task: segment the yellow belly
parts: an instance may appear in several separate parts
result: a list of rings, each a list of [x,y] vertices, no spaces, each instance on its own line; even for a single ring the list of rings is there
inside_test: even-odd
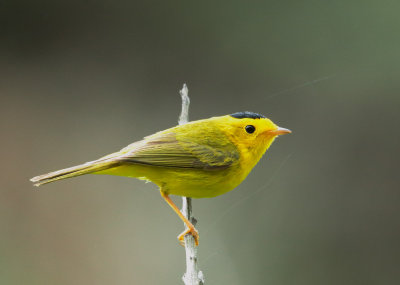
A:
[[[169,194],[197,198],[206,198],[221,195],[233,189],[241,183],[248,174],[242,171],[239,165],[222,170],[179,169],[137,165],[124,165],[93,173],[96,174],[102,174],[124,176],[137,178],[150,181],[156,184],[165,192]]]

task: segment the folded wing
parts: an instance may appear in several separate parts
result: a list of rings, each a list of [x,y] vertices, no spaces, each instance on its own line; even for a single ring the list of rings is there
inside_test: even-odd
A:
[[[124,164],[128,163],[149,165],[163,167],[181,168],[202,169],[222,169],[227,168],[238,161],[239,153],[234,145],[226,142],[226,138],[223,140],[216,140],[215,135],[209,141],[205,135],[200,139],[191,140],[179,138],[176,134],[172,133],[159,133],[153,136],[146,138],[142,141],[131,145],[121,150],[117,160]]]

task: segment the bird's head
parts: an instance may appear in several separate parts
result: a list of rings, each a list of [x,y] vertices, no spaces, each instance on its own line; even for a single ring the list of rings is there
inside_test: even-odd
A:
[[[250,112],[240,112],[225,116],[227,124],[225,124],[226,133],[229,134],[231,140],[238,148],[244,156],[250,156],[258,161],[268,148],[277,136],[292,133],[289,129],[279,127],[269,119],[262,115]]]

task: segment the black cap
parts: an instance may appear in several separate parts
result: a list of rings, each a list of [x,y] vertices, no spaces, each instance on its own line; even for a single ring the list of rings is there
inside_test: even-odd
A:
[[[230,116],[238,119],[248,118],[257,119],[266,118],[265,116],[252,112],[244,111],[246,112],[239,112],[232,114],[230,114]]]

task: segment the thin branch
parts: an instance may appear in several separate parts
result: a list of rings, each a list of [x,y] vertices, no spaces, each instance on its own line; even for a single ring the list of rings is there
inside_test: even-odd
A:
[[[195,243],[194,237],[188,233],[184,238],[185,243],[186,259],[186,272],[183,276],[182,279],[185,285],[204,285],[204,277],[203,272],[199,270],[198,265],[197,249]],[[188,94],[188,89],[185,83],[182,88],[179,92],[181,96],[182,100],[182,108],[181,113],[179,119],[179,125],[183,125],[189,121],[189,108],[190,100]],[[197,222],[195,218],[191,216],[192,212],[192,199],[189,197],[182,197],[183,201],[182,208],[182,212],[185,217],[195,226]]]
[[[183,87],[179,92],[181,96],[182,102],[182,106],[181,113],[179,119],[179,125],[181,125],[186,124],[189,120],[189,111],[190,99],[188,95],[188,91],[189,91],[186,84],[183,84]]]

